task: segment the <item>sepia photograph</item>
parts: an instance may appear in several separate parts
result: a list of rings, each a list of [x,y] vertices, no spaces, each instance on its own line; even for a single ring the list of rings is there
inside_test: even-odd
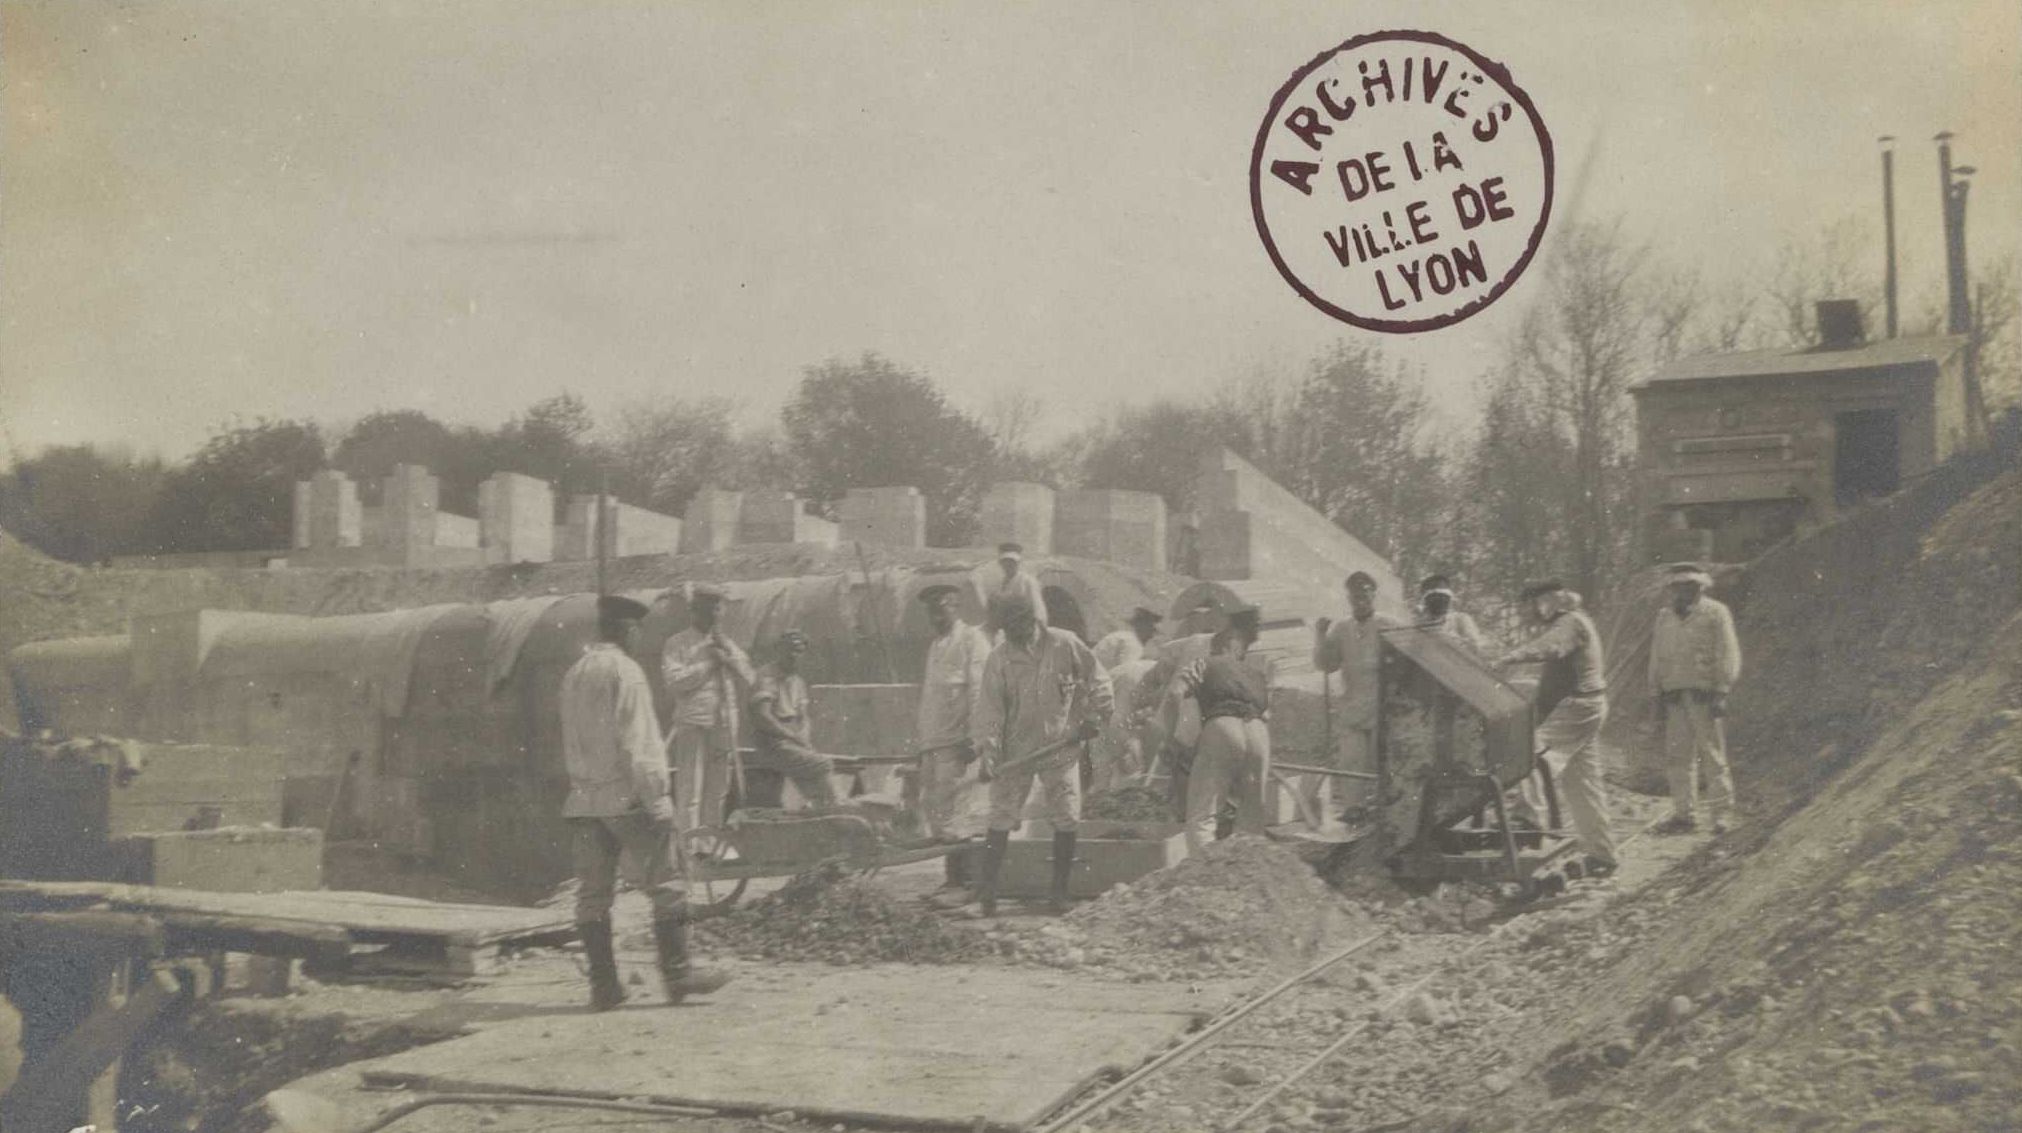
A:
[[[0,1132],[34,1133],[2022,1133],[2022,131],[2022,7],[2009,0],[1399,0],[1122,3],[836,0],[0,0]]]

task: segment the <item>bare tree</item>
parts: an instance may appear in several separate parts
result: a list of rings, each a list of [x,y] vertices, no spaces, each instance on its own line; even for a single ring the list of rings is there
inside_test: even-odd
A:
[[[1865,325],[1874,325],[1874,314],[1880,303],[1879,273],[1874,267],[1874,236],[1872,227],[1864,218],[1850,217],[1831,223],[1809,238],[1792,241],[1783,246],[1764,294],[1779,318],[1784,343],[1797,348],[1817,343],[1814,303],[1821,299],[1850,298],[1859,301]]]

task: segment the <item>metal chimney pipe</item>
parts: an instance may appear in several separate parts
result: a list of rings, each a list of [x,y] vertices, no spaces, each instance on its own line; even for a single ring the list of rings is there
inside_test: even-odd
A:
[[[1969,182],[1962,177],[1953,181],[1949,205],[1951,216],[1950,232],[1952,243],[1949,258],[1949,285],[1950,307],[1948,325],[1951,334],[1969,334],[1973,328],[1969,289],[1966,240],[1966,225]],[[1967,172],[1962,166],[1957,172]]]
[[[1964,334],[1964,325],[1959,315],[1962,287],[1957,261],[1959,249],[1956,233],[1957,214],[1954,202],[1954,181],[1949,142],[1954,135],[1949,131],[1941,131],[1933,137],[1937,143],[1941,194],[1940,198],[1947,286],[1947,334]]]
[[[1884,135],[1879,140],[1883,147],[1882,162],[1885,232],[1885,270],[1884,289],[1886,328],[1885,337],[1892,339],[1898,335],[1898,267],[1895,234],[1895,213],[1893,187],[1893,137]]]

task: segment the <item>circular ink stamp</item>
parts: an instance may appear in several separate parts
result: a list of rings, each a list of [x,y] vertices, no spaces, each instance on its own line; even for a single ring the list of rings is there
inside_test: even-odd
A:
[[[1520,277],[1537,251],[1551,211],[1555,166],[1550,136],[1532,101],[1504,68],[1459,42],[1426,31],[1388,30],[1355,37],[1305,63],[1277,92],[1257,136],[1249,170],[1256,228],[1277,270],[1303,298],[1335,318],[1364,329],[1394,333],[1419,332],[1457,324],[1495,301]]]

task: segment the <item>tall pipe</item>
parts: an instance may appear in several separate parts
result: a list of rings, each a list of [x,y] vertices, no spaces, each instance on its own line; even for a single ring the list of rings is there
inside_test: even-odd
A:
[[[1884,136],[1879,139],[1883,145],[1882,163],[1885,233],[1885,274],[1884,285],[1886,337],[1892,339],[1898,335],[1898,272],[1893,185],[1893,136]]]
[[[1967,264],[1966,235],[1967,201],[1970,182],[1962,178],[1953,181],[1948,202],[1951,245],[1948,256],[1950,309],[1948,323],[1950,334],[1970,334],[1972,322]]]
[[[1961,317],[1964,288],[1959,259],[1962,251],[1957,230],[1961,216],[1956,203],[1953,170],[1949,142],[1953,135],[1950,131],[1942,131],[1933,137],[1937,143],[1941,193],[1940,197],[1947,285],[1947,332],[1951,334],[1965,334],[1967,320]]]

